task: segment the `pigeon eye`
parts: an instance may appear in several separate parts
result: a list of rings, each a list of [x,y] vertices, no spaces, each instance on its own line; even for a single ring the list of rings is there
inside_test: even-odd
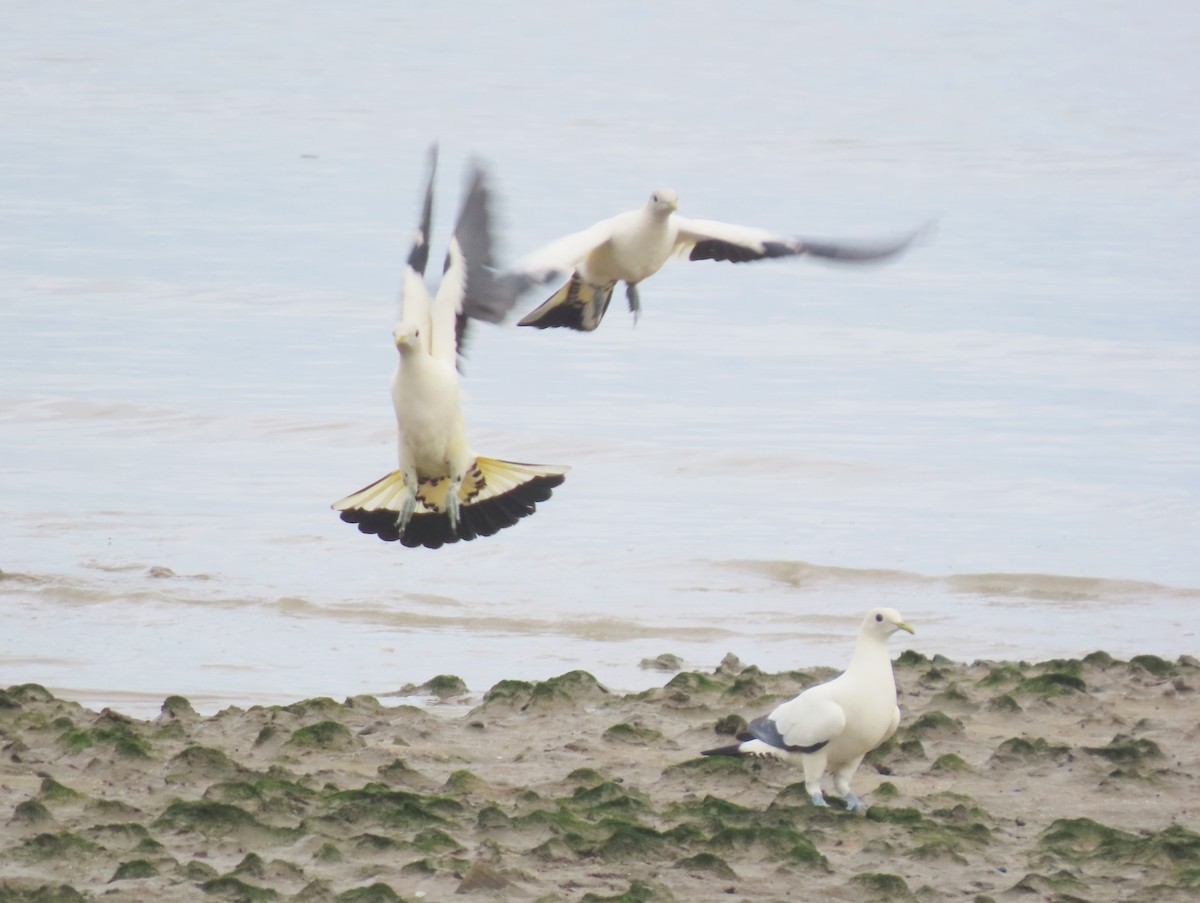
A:
[[[660,200],[656,192],[655,194],[652,194],[652,201],[656,203]]]
[[[883,618],[882,614],[877,613],[874,619],[878,622],[882,622]]]

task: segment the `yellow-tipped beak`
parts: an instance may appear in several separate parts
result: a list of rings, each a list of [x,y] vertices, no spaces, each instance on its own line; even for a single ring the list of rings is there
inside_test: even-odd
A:
[[[911,626],[905,622],[898,622],[897,628],[908,632],[911,634],[915,634],[915,630]]]

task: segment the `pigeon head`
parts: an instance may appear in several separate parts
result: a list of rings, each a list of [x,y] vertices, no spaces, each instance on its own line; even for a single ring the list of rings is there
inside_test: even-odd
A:
[[[395,325],[393,332],[393,339],[398,352],[403,353],[422,348],[421,329],[415,324],[403,321]]]
[[[678,209],[678,197],[675,190],[668,188],[659,188],[652,193],[648,202],[647,206],[650,211],[660,216],[666,216]]]
[[[865,617],[860,630],[861,634],[876,636],[886,642],[889,637],[898,630],[903,630],[910,633],[915,633],[912,627],[905,622],[902,615],[896,609],[881,607],[870,610]]]

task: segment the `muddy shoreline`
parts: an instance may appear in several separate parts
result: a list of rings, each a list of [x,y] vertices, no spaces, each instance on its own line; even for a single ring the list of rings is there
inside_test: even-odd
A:
[[[638,694],[614,694],[580,670],[544,682],[502,681],[479,696],[449,674],[410,689],[438,703],[424,708],[361,695],[341,702],[322,698],[199,715],[183,697],[169,697],[155,720],[135,720],[110,709],[94,712],[29,683],[0,692],[0,901],[151,900],[411,901],[471,897],[529,901],[888,900],[955,901],[1192,901],[1200,881],[1200,661],[1141,656],[1123,662],[1099,652],[1077,661],[957,663],[908,651],[895,661],[904,720],[895,738],[868,758],[853,784],[871,810],[866,817],[809,805],[798,770],[782,763],[697,757],[771,705],[836,672],[828,669],[767,674],[729,658],[713,671],[664,674],[662,686]]]

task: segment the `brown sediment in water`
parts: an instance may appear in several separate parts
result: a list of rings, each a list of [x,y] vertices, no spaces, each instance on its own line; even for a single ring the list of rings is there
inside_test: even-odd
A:
[[[216,900],[377,901],[464,898],[543,901],[873,900],[1192,901],[1200,885],[1200,661],[1139,656],[1125,663],[1099,652],[1080,661],[961,664],[908,652],[895,662],[904,716],[899,733],[862,766],[854,785],[871,809],[866,818],[809,805],[798,770],[783,763],[697,757],[750,718],[833,671],[765,674],[729,659],[713,673],[676,673],[661,688],[628,696],[608,691],[583,671],[542,682],[505,681],[474,699],[456,679],[444,675],[422,685],[441,701],[426,709],[358,697],[342,702],[321,699],[200,716],[182,697],[170,697],[152,722],[86,709],[29,684],[0,691],[0,900]]]

